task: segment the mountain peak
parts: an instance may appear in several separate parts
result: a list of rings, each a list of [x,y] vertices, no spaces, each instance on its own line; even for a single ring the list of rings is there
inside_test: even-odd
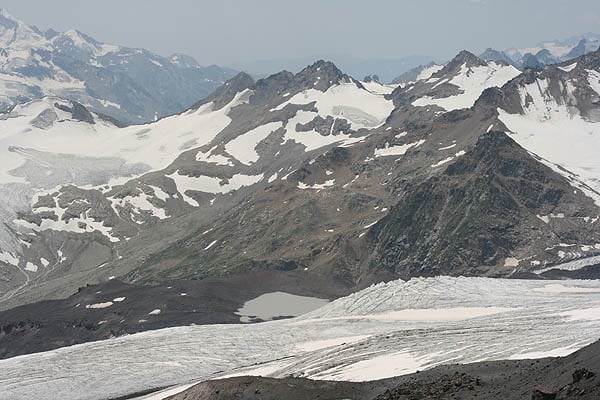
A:
[[[478,57],[482,60],[487,62],[491,61],[500,62],[504,62],[508,64],[513,64],[513,62],[509,56],[505,52],[501,51],[492,48],[488,48]]]
[[[524,69],[536,69],[543,68],[544,64],[534,55],[530,53],[526,53],[523,58],[522,65]]]
[[[100,43],[95,40],[89,36],[84,34],[76,29],[70,29],[56,36],[55,41],[60,41],[61,39],[69,41],[74,46],[82,50],[94,52],[100,47]]]
[[[462,50],[449,62],[447,66],[450,71],[465,64],[469,67],[480,66],[484,66],[486,65],[485,61],[484,61],[472,53],[466,50]]]
[[[227,81],[210,95],[194,104],[189,110],[196,110],[205,104],[212,102],[214,103],[214,109],[219,109],[232,101],[236,94],[254,85],[254,80],[247,72],[240,72],[232,78]]]
[[[196,59],[191,56],[185,54],[179,53],[175,53],[170,56],[169,59],[173,65],[175,65],[181,68],[200,68],[200,64],[198,63]]]
[[[15,23],[19,23],[20,21],[14,17],[3,8],[0,8],[0,17],[1,17],[5,20],[11,21]]]
[[[225,85],[243,90],[249,87],[254,84],[254,79],[246,72],[242,71],[226,82]]]
[[[582,38],[576,46],[567,54],[566,58],[575,58],[585,54],[586,52],[586,45],[587,41],[586,38]]]
[[[326,74],[341,75],[345,75],[337,67],[332,61],[319,60],[314,63],[306,67],[301,71],[300,70],[299,75],[306,74],[314,74],[319,73]]]
[[[308,88],[312,88],[317,90],[324,91],[328,90],[331,86],[342,83],[346,83],[355,82],[355,80],[341,71],[334,63],[330,61],[319,60],[308,66],[295,75],[295,80],[299,82],[304,86]]]
[[[559,62],[559,59],[552,54],[548,49],[542,49],[535,54],[535,56],[542,64],[546,65],[553,64]]]
[[[368,75],[363,78],[363,82],[368,83],[373,82],[377,83],[381,83],[380,80],[379,76],[375,74],[370,74],[372,75]]]
[[[45,38],[35,29],[27,25],[18,19],[9,14],[6,10],[0,8],[0,47],[7,48],[13,47],[16,48],[25,49],[38,46],[41,47],[45,44]]]
[[[454,75],[460,73],[461,69],[465,66],[469,68],[484,66],[488,65],[485,61],[476,56],[472,53],[466,50],[462,50],[447,64],[438,72],[434,75],[439,77],[444,76],[449,76]]]

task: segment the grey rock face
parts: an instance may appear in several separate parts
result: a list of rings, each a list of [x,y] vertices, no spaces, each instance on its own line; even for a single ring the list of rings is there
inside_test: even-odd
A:
[[[491,48],[487,48],[479,57],[483,60],[488,61],[501,61],[514,65],[514,61],[505,53],[503,51],[499,51]]]
[[[549,50],[545,49],[543,49],[536,53],[535,56],[539,62],[543,64],[544,65],[548,65],[557,63],[560,59],[552,55]],[[583,55],[583,51],[582,54],[580,55]]]
[[[373,264],[390,268],[404,276],[419,274],[435,276],[440,274],[453,273],[478,274],[488,266],[497,266],[515,250],[521,247],[535,249],[537,240],[551,242],[555,236],[583,241],[589,239],[600,240],[600,234],[582,224],[576,233],[569,227],[557,228],[546,237],[541,234],[530,236],[529,230],[534,226],[543,227],[543,222],[534,215],[543,215],[556,208],[574,213],[594,212],[595,207],[592,201],[584,196],[573,195],[569,182],[541,164],[503,133],[490,132],[480,137],[474,149],[446,168],[443,174],[414,187],[391,211],[389,215],[369,231],[368,240],[378,255]],[[496,268],[493,273],[503,274],[501,268]]]
[[[570,59],[571,58],[575,58],[583,55],[586,54],[586,46],[587,40],[584,38],[579,42],[577,46],[572,49],[567,55],[566,57]]]
[[[250,87],[255,83],[253,78],[249,75],[247,73],[241,72],[218,88],[208,96],[197,102],[189,109],[196,110],[201,106],[214,101],[214,109],[220,109],[233,100],[234,96],[238,93]]]
[[[370,83],[370,82],[381,83],[379,76],[375,74],[371,75],[368,75],[363,78],[363,82]]]

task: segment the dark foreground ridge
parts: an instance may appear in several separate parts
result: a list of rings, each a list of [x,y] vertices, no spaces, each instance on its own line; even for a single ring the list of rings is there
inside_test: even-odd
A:
[[[600,397],[600,341],[562,358],[549,358],[534,360],[502,361],[486,362],[464,365],[458,364],[438,367],[431,370],[384,380],[360,383],[319,381],[297,378],[278,379],[257,377],[240,377],[204,382],[194,386],[186,391],[168,398],[172,400],[253,400],[258,399],[267,400],[284,399],[288,400],[321,399],[386,400],[479,399],[489,400],[496,399],[510,400],[514,399],[551,400],[571,399],[596,400]]]
[[[37,302],[0,312],[0,359],[50,350],[67,346],[145,331],[177,326],[240,323],[240,316],[235,313],[246,302],[263,294],[278,291],[299,295],[332,299],[348,294],[349,288],[343,284],[325,276],[316,276],[297,271],[257,271],[228,277],[174,282],[155,286],[138,286],[113,280],[102,284],[85,287],[66,299]],[[251,322],[262,322],[257,318]]]

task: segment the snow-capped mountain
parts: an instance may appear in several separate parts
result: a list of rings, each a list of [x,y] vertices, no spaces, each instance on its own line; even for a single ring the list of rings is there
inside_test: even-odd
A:
[[[428,64],[419,66],[408,71],[403,74],[396,77],[392,82],[392,84],[403,84],[412,83],[420,80],[424,80],[429,78],[436,72],[443,68],[444,65],[433,63]]]
[[[14,105],[47,96],[54,96],[74,100],[99,113],[107,114],[125,123],[142,123],[181,112],[199,99],[209,94],[226,80],[234,75],[234,71],[216,66],[202,67],[191,57],[183,55],[174,55],[169,58],[159,56],[142,49],[134,49],[102,43],[76,30],[70,30],[61,33],[51,30],[43,32],[11,16],[4,10],[0,10],[0,110],[5,111]]]
[[[297,74],[281,73],[256,83],[246,74],[241,74],[228,82],[212,96],[197,104],[185,113],[144,126],[116,127],[110,121],[76,118],[61,114],[55,99],[45,99],[18,106],[0,122],[4,124],[2,140],[4,222],[2,260],[13,267],[4,297],[13,297],[14,291],[31,280],[45,280],[49,270],[60,276],[72,267],[108,278],[109,269],[98,270],[99,265],[121,260],[124,252],[115,248],[155,240],[141,237],[147,234],[163,236],[155,226],[162,221],[179,232],[169,236],[161,246],[193,230],[191,226],[182,228],[177,221],[181,218],[191,223],[190,213],[196,213],[203,224],[229,209],[251,191],[282,179],[318,151],[337,146],[360,142],[374,128],[383,124],[393,108],[393,103],[375,90],[378,84],[371,83],[371,90],[341,72],[332,63],[318,62]],[[34,237],[54,237],[37,242]],[[391,90],[379,85],[382,91]]]
[[[485,62],[471,53],[463,51],[442,68],[438,70],[433,66],[425,70],[417,77],[417,81],[402,88],[398,93],[403,93],[414,99],[411,104],[417,107],[432,106],[445,111],[449,111],[471,107],[486,88],[500,86],[521,73],[516,68],[502,61],[493,61]]]
[[[551,41],[541,43],[534,47],[517,49],[513,48],[502,51],[491,48],[487,48],[478,58],[484,61],[489,62],[494,61],[509,64],[520,70],[531,68],[542,68],[546,65],[556,64],[562,62],[596,51],[600,46],[600,35],[589,33],[560,41]],[[398,84],[412,83],[430,76],[441,68],[446,64],[430,63],[412,69],[393,79],[391,83]]]
[[[479,58],[485,61],[501,61],[510,64],[514,65],[514,62],[505,52],[496,50],[491,48],[487,48],[483,53],[479,55]]]
[[[440,337],[466,361],[568,353],[596,339],[597,289],[595,282],[493,280],[480,277],[597,278],[600,259],[600,172],[597,159],[600,111],[600,50],[559,64],[522,72],[502,60],[485,61],[464,50],[444,66],[429,66],[401,84],[383,85],[372,75],[359,82],[329,62],[319,61],[294,74],[285,71],[257,81],[242,72],[182,113],[147,124],[124,126],[80,103],[50,96],[20,104],[0,116],[0,309],[0,356],[13,358],[1,361],[0,387],[14,398],[63,394],[64,382],[80,389],[75,398],[116,397],[173,384],[188,384],[224,373],[287,376],[292,374],[321,379],[385,378],[375,367],[384,360],[400,366],[386,369],[388,374],[406,373],[455,360],[454,350],[439,352]],[[277,319],[285,315],[239,314],[246,300],[277,290],[329,300],[357,291],[298,319],[249,326],[189,325]],[[441,275],[468,275],[480,278],[417,278]],[[137,380],[124,375],[115,365],[135,372]],[[129,354],[135,354],[134,362],[152,366],[137,370]],[[193,62],[178,55],[177,62]],[[95,367],[82,373],[81,365]],[[26,383],[13,383],[25,375]]]
[[[592,274],[599,247],[596,163],[593,154],[596,139],[598,51],[570,63],[523,74],[503,61],[487,62],[463,51],[447,65],[417,76],[415,82],[397,87],[355,80],[327,62],[320,61],[295,74],[283,72],[255,82],[242,73],[182,114],[144,125],[121,127],[74,104],[47,99],[19,106],[1,120],[3,229],[1,247],[3,307],[51,297],[65,297],[86,283],[102,282],[112,277],[138,283],[160,283],[261,270],[300,271],[314,277],[329,276],[351,288],[383,279],[436,274],[506,276],[562,274]],[[565,159],[556,150],[565,146],[567,131],[583,144],[579,157]],[[548,124],[564,123],[564,132],[551,139],[538,137]]]
[[[509,56],[515,64],[522,68],[533,67],[538,67],[553,64],[572,59],[597,50],[600,48],[600,35],[592,33],[576,36],[562,40],[548,41],[540,43],[532,47],[516,48],[506,49],[503,53]]]

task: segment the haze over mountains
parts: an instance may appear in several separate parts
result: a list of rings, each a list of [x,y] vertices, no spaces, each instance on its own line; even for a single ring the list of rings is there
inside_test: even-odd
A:
[[[361,380],[388,377],[390,359],[402,365],[391,372],[406,373],[454,361],[468,362],[502,358],[567,354],[597,340],[598,281],[549,281],[553,279],[598,279],[600,268],[600,48],[593,49],[594,35],[503,53],[488,48],[481,58],[464,49],[444,65],[430,64],[401,75],[392,85],[370,75],[361,80],[329,61],[317,60],[295,73],[282,71],[261,79],[218,67],[204,68],[182,54],[167,59],[144,51],[102,44],[79,32],[40,32],[2,12],[3,91],[7,110],[0,117],[0,345],[1,391],[16,399],[48,394],[63,396],[63,372],[71,361],[78,366],[65,378],[81,398],[118,397],[241,371],[262,375]],[[295,320],[239,327],[209,325],[283,319],[297,313],[241,314],[245,302],[278,292],[336,301]],[[164,343],[170,351],[150,350],[143,356],[148,369],[134,367],[148,343]],[[442,336],[449,350],[466,341],[459,354],[436,348]],[[488,332],[505,332],[490,348]],[[97,356],[99,360],[86,374],[79,370]],[[128,365],[133,381],[113,364]],[[35,367],[22,363],[16,356],[25,355]],[[428,310],[429,318],[413,310]]]
[[[0,110],[7,111],[15,102],[20,103],[46,96],[56,96],[77,101],[94,111],[110,115],[123,123],[143,123],[177,113],[190,106],[199,99],[208,95],[225,81],[235,75],[233,70],[216,66],[202,67],[190,56],[175,54],[167,58],[153,54],[146,50],[128,48],[99,42],[83,33],[73,30],[58,32],[51,29],[45,31],[29,26],[1,9],[0,14],[0,41],[2,48],[0,56],[0,81],[2,92],[0,99]]]

